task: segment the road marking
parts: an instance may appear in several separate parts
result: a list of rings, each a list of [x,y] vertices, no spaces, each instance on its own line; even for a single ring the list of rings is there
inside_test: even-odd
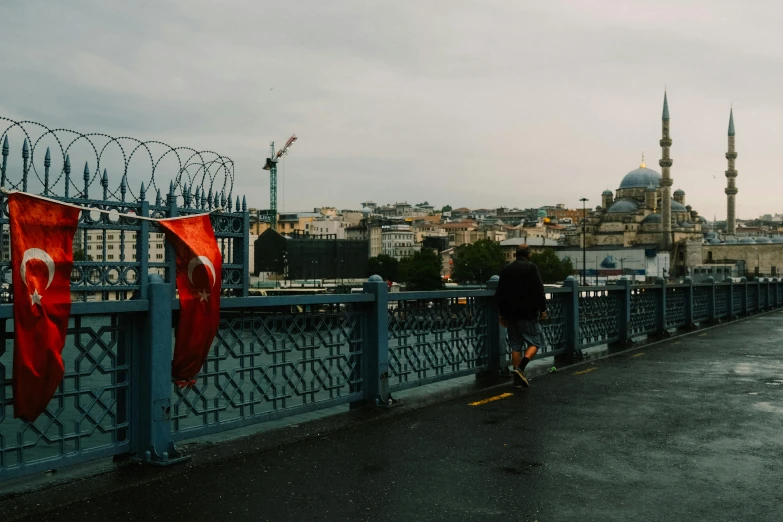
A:
[[[598,369],[597,367],[593,367],[584,370],[573,373],[573,375],[580,375],[585,374]]]
[[[639,357],[644,355],[644,353],[642,352],[640,353],[638,353],[631,356],[633,357]]]
[[[515,395],[512,393],[508,392],[496,396],[481,400],[474,402],[468,404],[468,406],[478,406],[483,405],[488,403],[506,398]]]

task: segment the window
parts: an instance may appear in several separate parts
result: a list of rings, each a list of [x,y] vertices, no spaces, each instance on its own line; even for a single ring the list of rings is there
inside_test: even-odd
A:
[[[92,248],[91,244],[90,246],[89,244],[87,247],[87,250],[91,250]]]
[[[114,249],[114,245],[112,244],[108,245],[107,248],[108,250],[112,250]]]
[[[132,255],[131,253],[131,257],[134,261],[136,259],[136,255],[134,252]]]
[[[107,238],[108,240],[112,240],[114,239],[114,235],[108,235]]]
[[[89,235],[88,235],[87,239],[89,240],[87,241],[91,241],[93,236]]]
[[[131,235],[131,239],[136,239],[136,233],[132,233]]]
[[[165,234],[159,233],[157,234],[156,235],[156,236],[158,239],[162,239],[164,235]]]
[[[156,259],[163,259],[163,254],[156,254]]]
[[[103,256],[99,254],[98,256],[97,254],[97,260],[100,261],[103,259]]]
[[[107,256],[107,259],[112,260],[114,259],[114,255],[111,254]]]
[[[103,246],[101,245],[96,245],[96,250],[103,250]]]
[[[162,249],[164,245],[162,243],[158,243],[157,245],[156,243],[156,249]]]
[[[777,268],[776,266],[772,266],[771,269],[771,275],[774,277],[778,275],[777,272]]]

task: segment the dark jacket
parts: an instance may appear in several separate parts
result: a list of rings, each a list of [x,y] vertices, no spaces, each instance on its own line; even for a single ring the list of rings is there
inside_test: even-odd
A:
[[[546,300],[543,283],[539,272],[535,264],[526,260],[517,260],[505,266],[501,271],[495,296],[499,308],[500,316],[506,319],[518,319],[535,320],[539,318],[540,313],[546,311]]]

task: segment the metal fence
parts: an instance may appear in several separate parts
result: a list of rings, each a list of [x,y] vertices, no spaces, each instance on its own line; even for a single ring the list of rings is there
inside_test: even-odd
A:
[[[386,400],[391,392],[473,373],[496,375],[510,355],[493,297],[495,281],[490,281],[486,290],[389,293],[386,283],[375,277],[365,283],[364,293],[327,296],[237,297],[221,301],[221,324],[208,360],[193,387],[178,389],[170,381],[173,330],[178,308],[169,283],[152,274],[146,298],[125,301],[74,304],[63,356],[67,370],[62,384],[45,413],[32,424],[13,419],[11,375],[13,334],[12,305],[0,305],[5,341],[0,349],[0,480],[108,456],[133,454],[142,460],[163,462],[177,458],[174,442],[339,404],[375,404]],[[783,281],[772,280],[670,285],[661,280],[655,285],[633,285],[623,280],[617,285],[581,288],[571,279],[561,287],[547,289],[548,318],[543,325],[547,343],[542,355],[564,355],[600,344],[626,345],[636,336],[664,336],[683,329],[780,307],[783,303]]]

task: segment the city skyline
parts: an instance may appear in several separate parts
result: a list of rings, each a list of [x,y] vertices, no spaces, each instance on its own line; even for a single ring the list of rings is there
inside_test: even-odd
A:
[[[41,10],[29,3],[4,6],[0,18],[0,39],[7,47],[1,115],[90,132],[126,135],[216,151],[234,159],[236,166],[235,194],[246,194],[248,202],[265,209],[268,201],[268,175],[262,168],[270,139],[280,144],[294,131],[301,139],[280,167],[279,210],[285,212],[330,204],[344,209],[377,193],[392,202],[418,195],[441,204],[523,208],[560,202],[573,209],[584,196],[595,206],[602,190],[616,188],[617,181],[642,161],[659,172],[660,99],[668,87],[671,116],[673,190],[684,189],[691,204],[707,218],[726,219],[726,135],[731,104],[737,128],[737,217],[744,220],[782,211],[775,194],[779,113],[783,106],[777,94],[777,15],[783,13],[775,4],[758,7],[752,15],[731,2],[714,2],[708,10],[697,4],[620,2],[510,5],[497,1],[371,6],[349,1],[336,6],[235,2],[223,5],[197,1],[162,3],[154,9],[87,2],[54,3]]]

